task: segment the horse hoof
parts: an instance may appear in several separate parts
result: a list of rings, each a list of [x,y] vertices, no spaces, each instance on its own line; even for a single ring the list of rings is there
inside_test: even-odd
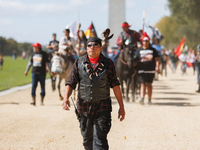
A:
[[[63,99],[63,97],[60,97],[61,102]]]

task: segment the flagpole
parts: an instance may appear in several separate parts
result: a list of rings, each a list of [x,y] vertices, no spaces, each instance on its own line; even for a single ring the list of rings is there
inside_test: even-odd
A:
[[[143,30],[142,30],[144,34],[144,30],[145,18],[145,10],[143,10]]]

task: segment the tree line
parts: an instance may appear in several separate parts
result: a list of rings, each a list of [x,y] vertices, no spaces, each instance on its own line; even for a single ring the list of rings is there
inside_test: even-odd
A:
[[[26,51],[32,52],[32,48],[33,49],[31,45],[31,43],[23,42],[25,43],[19,43],[12,38],[5,39],[7,38],[4,37],[0,37],[0,53],[2,53],[4,55],[12,55],[13,51],[15,50],[17,53],[17,55],[21,55],[23,51],[24,51],[28,52]]]
[[[161,43],[163,45],[168,48],[173,48],[177,46],[180,42],[183,37],[185,36],[186,40],[186,44],[191,48],[196,49],[197,46],[200,42],[200,15],[200,0],[168,0],[168,7],[171,13],[171,14],[168,18],[168,16],[163,17],[155,26],[157,27],[164,37],[164,38]]]

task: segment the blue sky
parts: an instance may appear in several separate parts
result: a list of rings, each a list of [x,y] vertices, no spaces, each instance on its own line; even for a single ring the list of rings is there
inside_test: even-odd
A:
[[[39,42],[44,45],[48,44],[51,39],[52,41],[52,33],[57,33],[57,39],[59,40],[63,35],[63,31],[66,25],[70,24],[71,22],[76,21],[81,23],[81,29],[86,31],[92,20],[98,33],[98,34],[102,31],[108,27],[108,0],[36,0],[32,1],[28,0],[0,0],[0,36],[8,38],[12,37],[18,42],[30,42],[32,43]],[[126,21],[133,26],[130,28],[137,31],[142,28],[142,22],[143,10],[145,10],[145,21],[147,24],[154,25],[164,16],[169,16],[170,12],[167,6],[167,0],[126,0]],[[151,29],[145,29],[147,33],[151,35]]]

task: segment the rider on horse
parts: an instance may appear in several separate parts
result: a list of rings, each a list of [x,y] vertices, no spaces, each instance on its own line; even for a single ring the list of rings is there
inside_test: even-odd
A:
[[[122,49],[127,47],[127,46],[134,48],[134,45],[137,45],[137,42],[141,42],[140,34],[134,30],[129,29],[129,27],[131,27],[131,25],[130,25],[126,22],[124,22],[123,24],[122,22],[122,26],[121,24],[123,30],[120,34],[118,38],[116,43],[118,46],[120,50],[124,50]],[[118,51],[116,55],[113,57],[113,61],[115,64],[115,62],[119,56],[120,55],[120,51]]]

